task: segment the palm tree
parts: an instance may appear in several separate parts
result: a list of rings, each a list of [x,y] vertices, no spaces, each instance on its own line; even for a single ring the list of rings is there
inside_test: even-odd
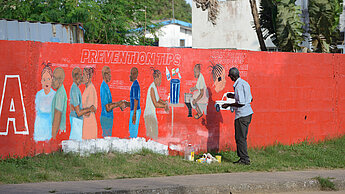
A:
[[[257,12],[256,0],[249,0],[250,2],[251,7],[251,11],[253,16],[255,28],[260,46],[261,51],[267,51],[267,50],[263,37],[260,24],[258,10]]]

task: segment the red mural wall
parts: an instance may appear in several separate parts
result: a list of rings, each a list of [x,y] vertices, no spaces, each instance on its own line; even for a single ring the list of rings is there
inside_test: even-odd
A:
[[[45,43],[25,41],[0,41],[0,90],[1,94],[0,121],[0,157],[34,155],[40,153],[47,153],[58,150],[61,146],[61,141],[68,139],[71,128],[69,118],[70,109],[69,102],[69,93],[72,83],[72,70],[76,67],[95,67],[96,71],[92,81],[98,94],[98,104],[96,114],[98,126],[98,138],[102,138],[102,129],[100,123],[101,106],[100,93],[100,88],[102,81],[102,69],[105,64],[110,67],[112,76],[109,86],[113,101],[125,100],[129,101],[131,84],[129,76],[132,67],[137,67],[139,71],[138,78],[141,91],[140,105],[142,110],[139,125],[138,137],[146,137],[145,121],[143,117],[145,108],[147,91],[153,80],[151,66],[162,71],[162,83],[158,90],[159,96],[163,99],[167,99],[170,92],[170,84],[165,75],[167,67],[172,74],[172,69],[179,69],[181,83],[179,100],[180,104],[184,104],[184,96],[197,82],[193,72],[194,64],[201,63],[201,72],[205,79],[209,94],[209,102],[207,108],[207,114],[199,119],[188,117],[188,110],[186,106],[171,107],[168,113],[161,109],[157,109],[158,128],[159,132],[157,141],[166,145],[172,144],[185,146],[189,142],[199,151],[205,151],[211,149],[235,149],[234,128],[234,113],[224,110],[217,112],[214,106],[216,100],[220,100],[225,92],[233,91],[233,82],[227,77],[225,90],[219,92],[215,92],[210,66],[211,62],[223,65],[227,71],[234,66],[240,70],[240,76],[250,84],[253,98],[252,107],[254,112],[252,122],[249,127],[248,142],[249,147],[267,146],[275,143],[290,144],[309,139],[316,141],[339,136],[345,134],[345,64],[345,55],[337,54],[314,54],[267,52],[178,48],[169,48],[114,45],[80,44]],[[35,117],[35,97],[37,92],[42,89],[41,79],[42,63],[51,63],[53,70],[58,67],[62,67],[65,73],[64,85],[67,95],[66,132],[59,132],[56,138],[48,141],[33,141]],[[129,129],[130,112],[129,107],[123,111],[116,107],[114,114],[112,137],[129,138]],[[85,86],[80,86],[82,94]],[[173,78],[179,79],[176,74]]]

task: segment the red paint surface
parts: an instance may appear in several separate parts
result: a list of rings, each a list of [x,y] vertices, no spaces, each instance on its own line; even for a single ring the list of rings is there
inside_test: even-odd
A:
[[[111,66],[112,80],[109,85],[112,93],[113,101],[125,100],[129,101],[129,92],[131,84],[129,77],[131,68],[135,66],[139,69],[138,79],[141,89],[141,96],[140,105],[142,110],[138,137],[146,137],[146,131],[143,115],[145,108],[147,89],[152,82],[151,67],[157,68],[163,73],[162,85],[158,88],[160,97],[166,100],[170,91],[170,85],[165,76],[165,69],[179,68],[182,77],[181,82],[180,103],[184,101],[184,93],[197,83],[193,75],[193,68],[196,63],[202,63],[202,70],[210,95],[207,115],[198,120],[187,117],[187,107],[174,107],[174,122],[172,135],[172,111],[166,113],[162,110],[157,111],[159,134],[158,142],[168,145],[174,144],[183,146],[191,142],[198,152],[216,148],[224,150],[228,148],[235,149],[234,128],[234,114],[229,111],[215,112],[214,102],[221,99],[225,91],[232,91],[233,82],[227,78],[226,88],[217,94],[214,90],[210,70],[210,61],[223,64],[227,72],[232,66],[237,66],[241,73],[241,77],[249,82],[254,100],[252,106],[254,113],[252,122],[249,127],[248,142],[249,147],[265,146],[277,143],[290,144],[302,141],[306,139],[321,140],[327,137],[331,138],[345,134],[345,64],[345,55],[337,54],[313,54],[239,51],[200,49],[189,49],[112,45],[46,43],[15,41],[0,41],[0,90],[2,95],[5,75],[19,75],[21,84],[29,132],[28,135],[14,133],[13,125],[10,125],[8,135],[0,135],[0,154],[2,158],[10,156],[24,156],[50,152],[58,149],[62,140],[68,139],[70,131],[69,114],[69,105],[67,111],[67,132],[58,135],[56,140],[36,143],[33,139],[35,116],[35,95],[42,87],[40,83],[41,78],[42,62],[49,62],[53,64],[53,70],[59,66],[63,68],[66,76],[64,84],[69,100],[69,91],[72,84],[71,70],[77,66],[81,68],[91,65],[97,67],[93,82],[98,93],[98,108],[96,115],[98,125],[98,137],[102,139],[102,133],[99,121],[101,106],[99,91],[102,80],[101,70],[104,65]],[[0,120],[0,132],[6,131],[7,120],[13,113],[8,111],[11,95],[16,106],[15,116],[18,121],[17,125],[23,130],[23,112],[20,104],[18,84],[13,80],[7,83],[4,98],[3,108]],[[114,109],[114,116],[113,137],[129,138],[128,126],[130,111],[128,107],[123,113],[120,109]],[[85,87],[81,86],[82,93]]]

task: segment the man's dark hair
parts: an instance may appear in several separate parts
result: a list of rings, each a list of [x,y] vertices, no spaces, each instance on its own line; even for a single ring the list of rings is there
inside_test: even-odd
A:
[[[201,64],[195,64],[194,68],[200,71],[201,71]]]
[[[138,69],[135,67],[133,67],[130,71],[132,75],[133,73],[134,79],[137,79],[138,75]]]
[[[236,79],[240,77],[239,72],[239,71],[236,67],[232,67],[229,71],[228,77],[229,76],[230,77],[231,76]]]
[[[75,67],[72,71],[72,75],[73,81],[75,79],[77,74],[80,73],[78,74],[82,73],[80,68],[79,67]],[[79,73],[78,71],[79,69]]]

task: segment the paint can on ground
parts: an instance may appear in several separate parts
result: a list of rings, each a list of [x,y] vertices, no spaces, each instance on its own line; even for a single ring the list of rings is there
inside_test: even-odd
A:
[[[171,104],[178,104],[179,102],[180,86],[180,80],[178,79],[171,79],[170,84],[170,100]]]
[[[221,156],[220,155],[216,155],[216,158],[219,163],[221,163]]]

